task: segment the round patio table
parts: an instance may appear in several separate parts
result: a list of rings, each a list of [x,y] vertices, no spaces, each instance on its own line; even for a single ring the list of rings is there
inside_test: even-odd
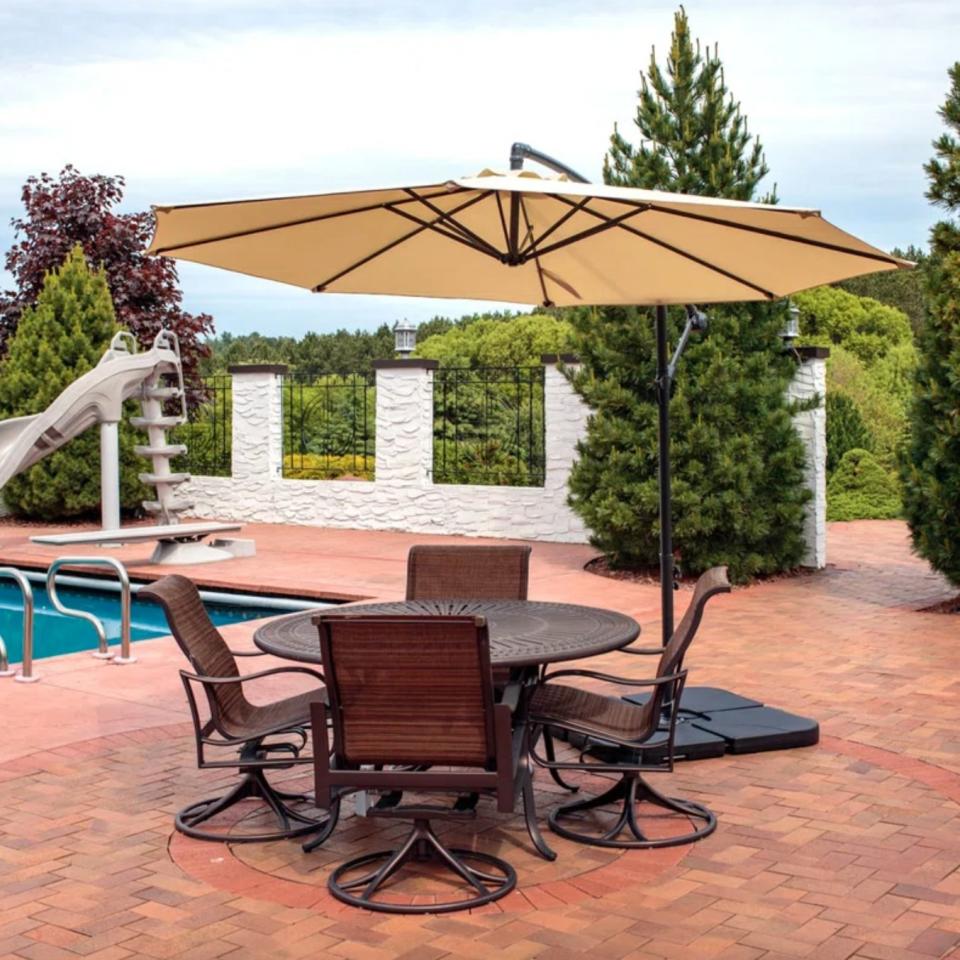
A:
[[[632,618],[612,610],[571,604],[531,601],[495,601],[446,599],[354,604],[341,608],[344,614],[453,615],[485,616],[488,626],[492,666],[521,667],[585,658],[616,650],[635,640],[640,632],[640,625]],[[321,663],[318,628],[312,621],[321,611],[302,611],[273,619],[256,628],[253,640],[259,649],[282,658],[312,663]]]

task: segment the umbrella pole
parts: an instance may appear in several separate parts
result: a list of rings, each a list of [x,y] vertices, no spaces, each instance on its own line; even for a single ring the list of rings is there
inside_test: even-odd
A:
[[[660,532],[660,563],[662,642],[665,647],[673,634],[673,604],[674,598],[671,477],[670,468],[670,432],[669,409],[671,386],[671,374],[667,353],[667,309],[665,305],[656,305],[657,386],[659,455],[658,460]]]

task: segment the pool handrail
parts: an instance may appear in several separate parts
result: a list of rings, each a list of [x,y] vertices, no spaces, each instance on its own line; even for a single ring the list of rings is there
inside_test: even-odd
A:
[[[12,676],[17,682],[34,682],[41,679],[33,674],[33,639],[34,617],[34,600],[32,586],[22,571],[12,567],[0,567],[0,579],[11,579],[17,583],[21,591],[23,602],[22,652],[22,659],[20,671],[12,670],[9,667],[6,644],[0,635],[0,677]]]
[[[54,608],[63,615],[84,620],[91,624],[98,636],[98,650],[92,654],[97,659],[111,659],[114,663],[123,665],[137,662],[130,649],[131,635],[131,591],[129,577],[123,564],[117,558],[101,556],[63,556],[54,560],[47,571],[46,580],[47,593]],[[121,589],[120,605],[121,617],[120,655],[116,656],[110,652],[103,623],[98,617],[88,611],[66,607],[60,599],[56,591],[56,576],[61,569],[68,566],[105,566],[110,568],[117,574]]]

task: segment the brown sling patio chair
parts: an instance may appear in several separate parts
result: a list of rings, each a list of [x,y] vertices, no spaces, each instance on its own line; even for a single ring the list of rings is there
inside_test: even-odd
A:
[[[617,782],[603,794],[556,808],[547,818],[552,830],[567,839],[605,847],[640,848],[672,846],[696,841],[715,831],[717,818],[705,805],[664,795],[646,782],[643,773],[673,771],[675,733],[680,700],[687,672],[681,664],[698,628],[707,602],[714,595],[730,591],[726,567],[715,567],[698,578],[693,598],[667,646],[662,648],[655,679],[634,680],[583,669],[565,669],[547,673],[530,699],[527,749],[533,761],[558,776],[560,770],[619,775]],[[641,827],[636,806],[643,801],[687,819],[690,829],[678,835],[648,836]],[[554,681],[568,677],[584,677],[616,685],[651,688],[651,696],[641,705]],[[576,830],[568,825],[570,818],[619,802],[619,811],[613,823],[599,827],[600,832]],[[557,761],[549,737],[550,730],[570,735],[584,744],[584,753],[576,760]],[[620,747],[613,760],[586,761],[586,751],[596,744]],[[545,732],[546,757],[536,752],[537,733]]]
[[[514,887],[517,875],[508,863],[487,853],[446,847],[430,826],[432,820],[468,820],[476,817],[476,810],[456,797],[466,792],[493,795],[499,812],[512,813],[517,792],[523,793],[527,827],[538,850],[547,850],[536,825],[529,760],[521,750],[523,730],[512,730],[512,707],[507,703],[494,703],[487,626],[482,616],[373,616],[344,614],[318,614],[321,654],[328,686],[329,708],[319,699],[311,705],[315,743],[315,787],[318,806],[335,805],[342,794],[360,789],[385,793],[391,804],[376,803],[367,816],[413,820],[412,830],[398,848],[355,857],[336,868],[327,881],[332,895],[346,903],[377,911],[400,913],[436,913],[476,907],[502,897]],[[433,860],[445,866],[466,888],[466,897],[427,903],[383,900],[384,885],[411,860]],[[421,802],[392,805],[396,790],[451,794],[452,804]],[[327,716],[332,720],[333,750],[327,750]]]
[[[312,762],[312,757],[300,755],[306,745],[311,703],[324,697],[323,675],[306,667],[277,667],[241,676],[234,657],[262,655],[258,652],[233,652],[210,620],[194,583],[184,576],[170,575],[140,589],[138,596],[156,601],[163,607],[174,638],[195,672],[180,671],[194,726],[198,768],[237,768],[243,777],[238,785],[222,796],[192,803],[174,815],[178,831],[200,840],[242,842],[268,841],[314,833],[324,839],[335,826],[338,810],[335,803],[327,815],[318,819],[312,796],[279,791],[266,780],[266,771]],[[246,798],[262,800],[276,819],[276,829],[257,832],[211,831],[200,826]],[[318,682],[312,689],[269,704],[253,704],[245,697],[245,686],[263,678],[287,674],[307,675]],[[208,760],[204,747],[228,748],[239,754],[236,759]],[[194,687],[200,687],[206,696],[207,716],[203,718]]]
[[[527,600],[530,547],[522,545],[414,545],[408,553],[406,600],[430,599]]]
[[[406,599],[526,600],[528,592],[530,547],[525,545],[413,545],[408,553]],[[505,667],[495,667],[493,671],[495,687],[503,687],[510,680],[510,669]]]

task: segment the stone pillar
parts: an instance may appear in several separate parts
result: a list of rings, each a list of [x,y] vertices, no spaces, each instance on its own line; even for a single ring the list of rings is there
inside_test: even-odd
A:
[[[579,369],[579,358],[573,355],[542,355],[541,360],[545,366],[544,377],[545,454],[545,489],[552,491],[566,489],[570,472],[576,457],[576,443],[586,435],[586,426],[590,410],[573,388],[565,372],[560,369],[559,362],[563,363],[566,369],[574,372]]]
[[[433,468],[433,385],[434,371],[439,365],[437,361],[424,359],[374,361],[376,384],[376,437],[375,482],[420,487],[430,484]]]
[[[237,479],[270,480],[282,476],[282,379],[288,368],[284,365],[233,365],[227,369],[232,377],[232,476]]]
[[[794,424],[805,448],[805,483],[813,496],[807,504],[804,525],[806,549],[801,565],[817,569],[825,567],[827,560],[826,527],[826,361],[830,350],[822,347],[801,347],[796,350],[798,361],[797,371],[787,391],[788,400],[795,402],[804,402],[819,397],[818,407],[795,414]]]

